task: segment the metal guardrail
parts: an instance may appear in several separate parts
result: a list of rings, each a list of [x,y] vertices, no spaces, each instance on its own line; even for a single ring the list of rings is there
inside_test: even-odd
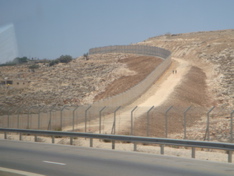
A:
[[[195,158],[195,148],[199,148],[218,149],[227,151],[228,155],[228,162],[231,163],[232,161],[232,153],[234,150],[234,144],[230,143],[225,143],[209,142],[203,141],[181,140],[175,139],[157,138],[145,137],[135,136],[113,135],[103,134],[83,133],[73,132],[53,131],[37,130],[15,129],[4,128],[0,128],[0,132],[4,132],[4,138],[7,139],[7,133],[11,132],[12,133],[19,133],[20,139],[21,141],[22,139],[22,134],[28,134],[35,135],[35,143],[37,140],[37,136],[43,135],[52,136],[52,143],[54,143],[54,137],[59,136],[63,136],[70,137],[70,144],[72,145],[73,138],[77,137],[90,138],[90,147],[94,146],[93,145],[93,139],[97,139],[108,140],[112,141],[112,149],[115,149],[115,141],[123,141],[130,142],[134,144],[134,151],[138,150],[137,149],[137,143],[142,143],[159,144],[161,148],[161,154],[164,154],[164,145],[169,145],[180,146],[191,147],[192,149],[192,158]]]

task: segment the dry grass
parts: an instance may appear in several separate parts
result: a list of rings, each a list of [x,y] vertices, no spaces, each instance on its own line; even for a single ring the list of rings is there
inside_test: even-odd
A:
[[[133,75],[129,75],[120,77],[120,78],[113,81],[110,85],[106,87],[106,90],[95,97],[95,101],[106,98],[112,96],[116,95],[125,91],[134,86],[146,78],[146,76],[152,72],[155,68],[157,66],[162,62],[162,60],[158,58],[147,56],[140,56],[136,57],[129,57],[121,60],[118,62],[126,64],[128,69],[136,73]]]
[[[193,107],[190,111],[191,115],[187,115],[187,127],[191,126],[200,119],[202,115],[212,103],[211,99],[207,95],[206,75],[200,68],[193,66],[185,76],[185,78],[175,89],[169,100],[162,105],[158,107],[156,107],[153,111],[149,113],[149,136],[161,137],[165,137],[165,129],[166,125],[165,118],[165,113],[170,106],[174,107],[169,111],[167,115],[168,119],[168,134],[179,133],[183,133],[183,113],[191,104]],[[135,128],[138,131],[135,131],[135,135],[146,136],[147,132],[147,113],[138,118],[135,122]],[[197,110],[199,107],[199,111]]]

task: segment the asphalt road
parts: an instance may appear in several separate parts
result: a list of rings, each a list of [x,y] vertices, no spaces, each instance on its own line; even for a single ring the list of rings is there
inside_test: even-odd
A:
[[[0,167],[1,167],[25,171],[50,176],[152,176],[227,176],[234,176],[234,164],[211,162],[192,159],[184,159],[176,157],[171,157],[158,155],[146,154],[134,152],[124,152],[108,150],[87,148],[74,146],[60,145],[14,141],[0,140]]]

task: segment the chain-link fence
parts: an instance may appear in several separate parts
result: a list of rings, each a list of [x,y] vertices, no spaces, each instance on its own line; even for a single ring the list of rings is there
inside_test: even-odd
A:
[[[108,106],[100,107],[86,105],[88,106],[68,106],[58,107],[54,106],[50,107],[33,107],[27,108],[27,111],[21,112],[26,107],[19,107],[14,110],[10,110],[5,114],[0,116],[0,127],[5,128],[37,129],[52,130],[58,130],[86,132],[105,134],[116,134],[131,135],[155,137],[198,140],[210,141],[233,142],[233,122],[234,110],[222,107],[212,107],[208,108],[188,106],[189,107],[180,107],[172,106],[168,107],[164,106],[156,107],[132,107],[124,106],[126,107],[116,106],[118,107]]]

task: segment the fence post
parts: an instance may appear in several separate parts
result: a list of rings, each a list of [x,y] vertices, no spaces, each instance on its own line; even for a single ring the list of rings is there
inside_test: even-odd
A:
[[[172,106],[168,108],[165,113],[165,136],[167,139],[168,135],[168,116],[167,115],[169,111],[174,107]]]
[[[17,110],[16,112],[18,113],[17,120],[17,128],[19,128],[19,113],[22,107],[21,105]]]
[[[91,108],[91,104],[85,111],[85,133],[87,130],[87,114],[88,110]]]
[[[75,112],[79,107],[78,105],[73,111],[73,130],[74,132],[75,119]]]
[[[30,110],[35,106],[31,106],[30,108],[29,106],[28,114],[27,125],[27,129],[31,129],[28,127],[30,126],[29,123],[29,114]]]
[[[121,107],[120,105],[114,112],[114,120],[111,134],[116,134],[116,113]]]
[[[139,106],[136,106],[131,112],[131,135],[135,134],[134,133],[133,128],[134,128],[133,119],[133,113],[137,108]],[[134,151],[135,151],[135,150],[134,149]]]
[[[230,141],[232,144],[233,140],[233,119],[234,109],[231,113],[230,126]]]
[[[8,128],[10,128],[10,107],[8,110],[8,122],[7,120],[8,125],[7,123]]]
[[[153,105],[147,112],[147,138],[149,135],[149,129],[150,131],[149,127],[150,128],[149,124],[150,118],[149,120],[149,115],[150,111],[155,107]]]
[[[40,129],[40,114],[42,110],[45,106],[41,106],[43,107],[39,108],[38,113],[38,129]]]
[[[205,137],[206,140],[206,134],[207,136],[207,140],[210,141],[210,133],[209,129],[210,119],[210,115],[211,111],[215,108],[215,106],[211,108],[207,113],[207,125]]]
[[[188,111],[190,110],[192,106],[188,107],[184,112],[184,139],[187,139],[186,133],[187,121],[187,120],[186,116]]]
[[[62,132],[62,128],[63,124],[62,126],[63,122],[63,110],[67,107],[69,106],[65,105],[60,109],[60,127]]]
[[[101,130],[102,118],[101,119],[102,112],[106,107],[105,105],[99,112],[99,134],[101,134]]]
[[[56,105],[52,106],[52,108],[50,110],[50,117],[48,126],[48,130],[51,130],[51,121],[52,119],[51,118],[53,109],[54,109]]]

